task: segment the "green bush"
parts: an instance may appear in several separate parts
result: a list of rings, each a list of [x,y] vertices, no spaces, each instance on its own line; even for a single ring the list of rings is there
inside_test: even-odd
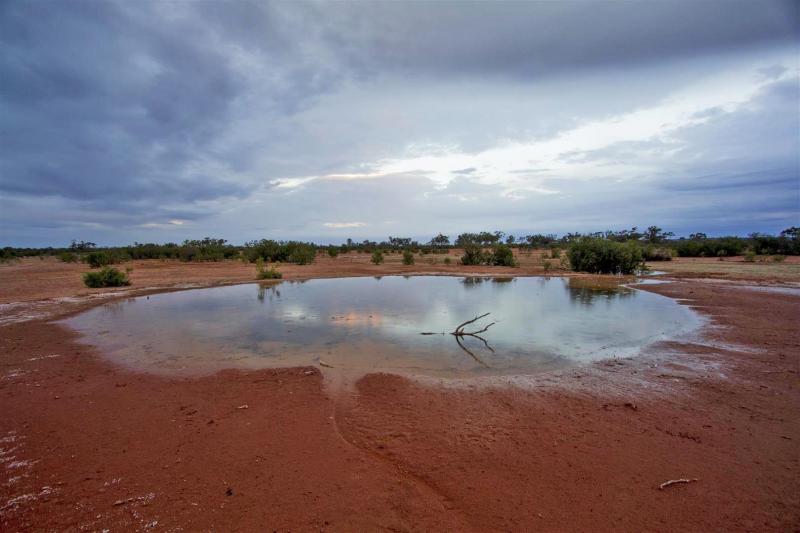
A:
[[[414,258],[413,252],[409,250],[404,250],[403,252],[403,256],[402,261],[404,265],[413,265],[415,261]]]
[[[464,265],[479,265],[484,263],[485,259],[485,255],[481,246],[472,243],[464,244],[464,254],[461,258],[461,263]]]
[[[268,270],[265,266],[264,259],[258,258],[256,262],[257,279],[261,280],[270,279],[282,279],[282,273],[277,270],[274,265],[269,267]]]
[[[452,262],[451,258],[448,256],[443,259],[443,263],[446,265],[450,265]]]
[[[624,243],[616,242],[602,238],[588,237],[583,237],[570,244],[568,255],[571,266],[574,271],[611,274],[632,274],[644,268],[644,259],[641,247],[635,242],[631,241]]]
[[[561,249],[556,247],[551,250],[551,258],[556,259],[557,259],[561,257]]]
[[[127,275],[115,268],[107,266],[96,272],[88,272],[83,275],[84,284],[88,287],[92,288],[125,286],[130,285],[130,281]]]
[[[775,262],[783,262],[786,258],[786,256],[784,255],[776,255],[772,256],[772,261]]]
[[[120,259],[117,255],[107,252],[90,252],[84,259],[91,268],[98,268],[109,265],[119,263]]]
[[[737,237],[721,237],[719,238],[701,238],[673,241],[673,245],[678,256],[683,257],[706,257],[733,256],[738,255],[743,252],[747,244],[747,240]]]
[[[497,244],[494,248],[488,261],[493,265],[498,266],[505,266],[516,267],[518,264],[514,257],[511,247],[505,244]]]
[[[378,265],[384,262],[384,258],[383,253],[379,250],[375,250],[372,254],[371,258],[371,262],[376,265]]]
[[[755,262],[756,257],[756,253],[752,250],[748,250],[744,255],[744,261],[747,262]]]
[[[255,262],[259,257],[267,262],[289,262],[303,265],[311,263],[315,260],[316,254],[316,247],[312,244],[295,241],[279,242],[273,240],[263,239],[264,240],[250,242],[244,245],[244,253],[251,262]]]
[[[648,245],[644,247],[644,257],[646,261],[671,261],[673,257],[673,250],[669,248],[661,247],[657,247],[652,245]]]
[[[70,252],[64,252],[60,254],[60,259],[62,262],[69,263],[74,263],[78,262],[79,258],[77,254]]]
[[[327,248],[327,252],[330,258],[336,258],[339,254],[339,250],[338,248],[333,246],[330,246]]]

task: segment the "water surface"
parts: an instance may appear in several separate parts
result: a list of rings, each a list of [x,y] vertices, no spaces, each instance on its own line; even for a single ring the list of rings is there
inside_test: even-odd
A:
[[[463,278],[436,276],[322,279],[265,286],[254,284],[182,291],[128,299],[94,308],[65,321],[114,361],[139,370],[171,374],[200,374],[224,368],[253,368],[320,364],[327,367],[363,372],[382,370],[450,377],[539,372],[604,358],[633,356],[651,342],[687,336],[701,325],[697,314],[667,297],[627,288],[614,290],[583,287],[567,278]],[[473,332],[495,322],[480,338],[466,337],[459,339],[449,334],[459,323],[488,312],[489,316],[464,329]]]

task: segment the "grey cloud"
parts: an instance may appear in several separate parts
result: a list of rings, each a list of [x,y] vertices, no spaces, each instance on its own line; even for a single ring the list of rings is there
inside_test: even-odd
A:
[[[479,151],[508,139],[547,139],[579,122],[648,105],[714,64],[736,61],[740,53],[797,46],[798,6],[795,2],[607,3],[399,3],[139,2],[6,2],[0,4],[0,239],[18,243],[97,235],[112,242],[156,234],[168,238],[224,231],[229,238],[254,237],[247,216],[288,236],[314,235],[325,220],[368,219],[371,225],[358,231],[377,231],[385,221],[415,219],[408,224],[431,227],[441,218],[449,231],[492,226],[538,224],[545,215],[559,218],[561,226],[577,222],[569,210],[581,206],[585,220],[606,214],[588,214],[580,199],[534,197],[512,202],[470,179],[471,168],[456,170],[457,179],[441,191],[422,175],[395,176],[383,181],[319,181],[290,193],[268,185],[274,179],[369,170],[376,161],[399,156],[412,143],[456,145],[465,151]],[[680,133],[704,155],[708,168],[679,168],[683,176],[730,174],[738,163],[725,158],[757,145],[762,159],[748,158],[743,172],[757,187],[759,169],[795,169],[787,147],[798,135],[788,122],[798,95],[781,81],[754,105],[764,108],[749,114],[708,114],[709,125]],[[586,159],[635,158],[642,145],[614,146],[615,152],[573,154]],[[141,224],[163,224],[172,219],[188,220],[186,227],[140,233]],[[791,171],[780,183],[764,175],[760,192],[781,191],[791,183]],[[766,80],[785,76],[787,66],[773,63],[760,71]],[[453,199],[471,194],[490,199],[476,207]],[[659,187],[649,185],[626,196],[644,198]],[[691,188],[690,182],[673,181],[674,190]],[[709,190],[725,179],[705,179]],[[614,187],[593,192],[603,199]],[[524,176],[542,169],[519,169]]]

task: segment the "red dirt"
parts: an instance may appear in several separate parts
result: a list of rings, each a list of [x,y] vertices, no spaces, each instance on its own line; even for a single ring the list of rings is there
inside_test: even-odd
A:
[[[0,326],[0,528],[4,530],[221,530],[225,531],[508,530],[663,530],[790,531],[800,528],[800,332],[800,297],[746,290],[732,284],[683,281],[647,289],[687,300],[715,321],[705,338],[726,344],[663,344],[637,359],[596,364],[508,384],[452,386],[420,383],[382,373],[361,378],[353,394],[331,397],[317,368],[227,372],[196,379],[173,379],[129,372],[105,361],[61,326],[41,319]],[[227,268],[223,277],[209,274],[214,265],[198,270],[153,262],[152,274],[135,265],[139,286],[159,276],[203,283],[237,281]],[[35,298],[73,295],[85,290],[37,283],[38,276],[59,276],[34,264],[24,278]],[[0,270],[0,302],[22,300],[27,290],[12,283]],[[662,482],[679,478],[697,478],[696,482],[657,489]],[[63,310],[91,306],[84,301]]]

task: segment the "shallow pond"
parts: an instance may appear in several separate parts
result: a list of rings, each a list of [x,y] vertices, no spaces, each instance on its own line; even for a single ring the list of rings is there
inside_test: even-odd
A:
[[[359,373],[383,370],[448,377],[539,372],[603,358],[633,356],[644,346],[655,341],[685,337],[700,327],[700,316],[669,298],[629,288],[600,289],[578,286],[579,281],[566,278],[466,278],[435,276],[389,277],[378,278],[346,278],[288,282],[267,286],[252,284],[173,292],[129,299],[97,307],[64,321],[84,335],[84,341],[97,346],[112,360],[135,369],[168,374],[199,374],[226,368],[253,368],[318,364]],[[479,337],[449,335],[460,323],[485,313],[492,313],[463,329],[472,332],[496,322]]]

